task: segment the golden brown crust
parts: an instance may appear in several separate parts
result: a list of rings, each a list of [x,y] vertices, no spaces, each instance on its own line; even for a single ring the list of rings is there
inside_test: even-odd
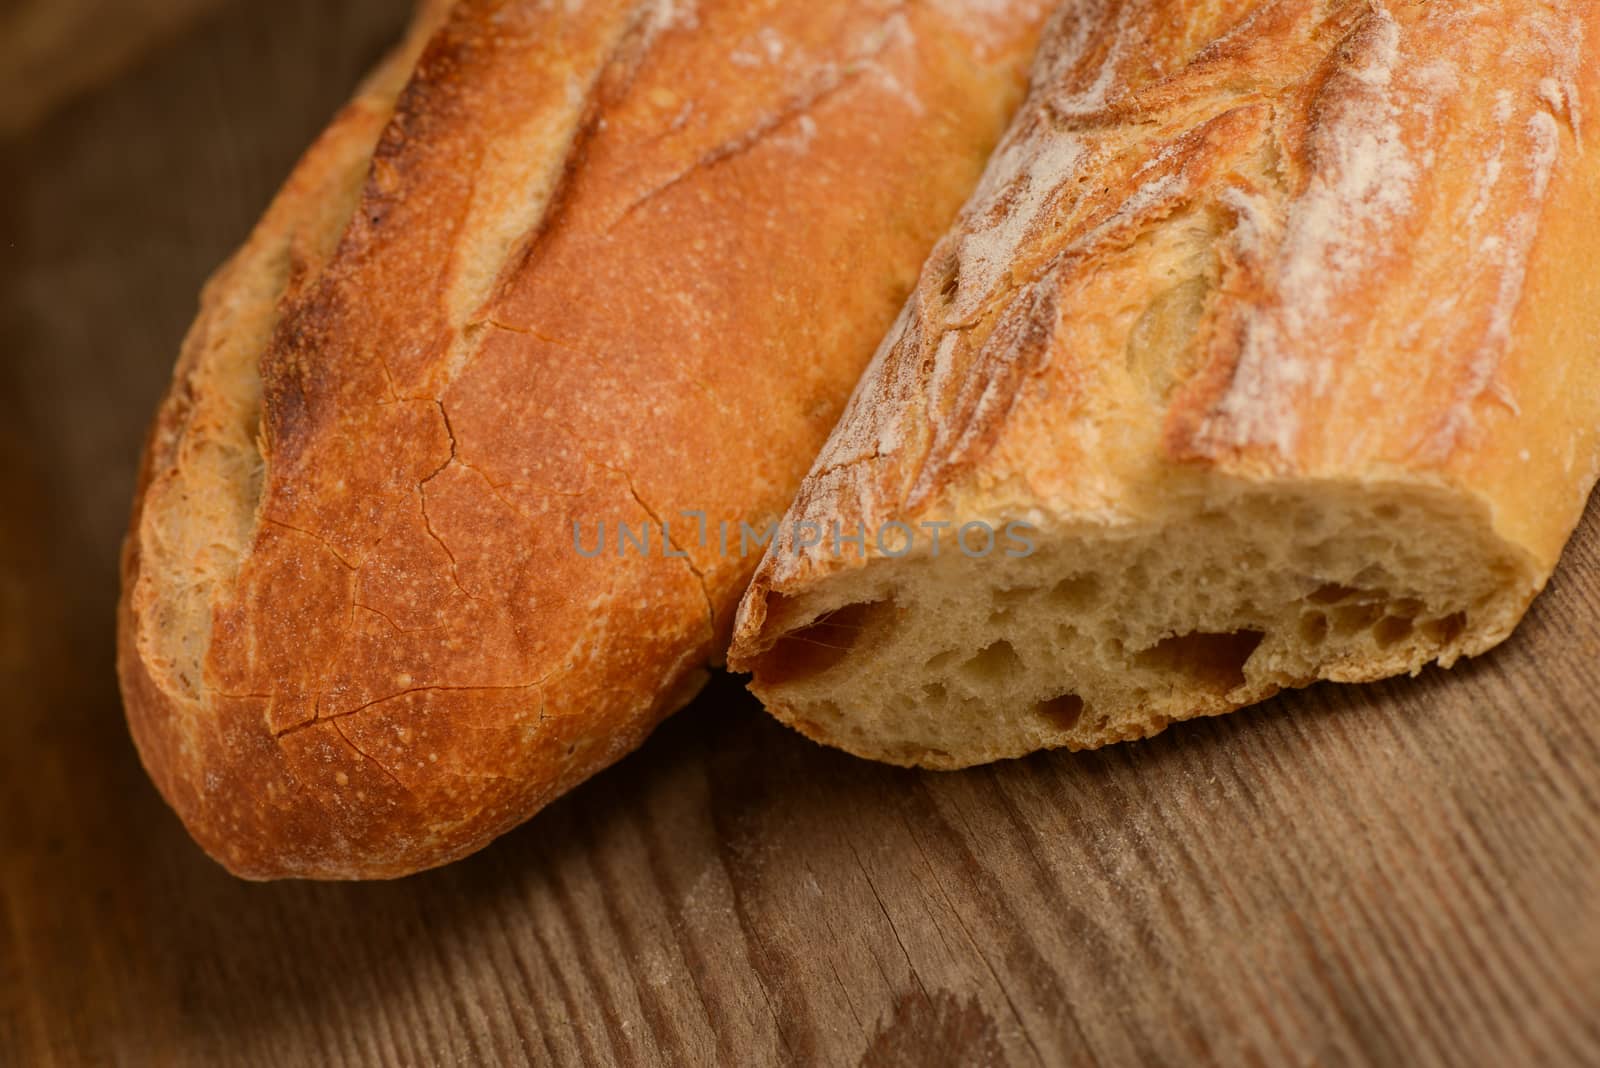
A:
[[[1440,655],[1479,651],[1501,639],[1551,571],[1600,469],[1599,283],[1572,258],[1576,239],[1600,221],[1600,168],[1595,167],[1600,15],[1592,4],[1282,0],[1200,4],[1131,0],[1067,5],[1047,32],[1031,94],[959,224],[934,252],[909,308],[867,375],[785,521],[877,530],[889,521],[1033,514],[1060,525],[1133,523],[1205,477],[1237,486],[1411,486],[1483,511],[1516,573],[1512,613],[1486,617]],[[740,611],[731,664],[755,669],[781,636],[806,623],[792,607],[832,579],[888,563],[821,548],[770,553]],[[1328,677],[1375,677],[1416,666],[1383,660]],[[756,689],[784,717],[784,687],[757,672]],[[1145,344],[1147,323],[1185,334]],[[1196,308],[1192,320],[1166,313],[1167,298]]]
[[[931,244],[975,178],[1014,101],[1042,12],[1038,0],[993,4],[637,2],[493,5],[464,0],[428,46],[376,145],[365,187],[331,254],[297,253],[260,358],[233,361],[260,371],[260,501],[254,498],[238,428],[256,425],[237,381],[198,389],[205,404],[238,393],[216,432],[197,427],[178,398],[162,410],[128,558],[121,656],[131,725],[153,775],[202,845],[240,875],[342,878],[398,876],[475,850],[630,749],[696,690],[731,624],[731,611],[754,563],[677,534],[684,556],[582,558],[572,528],[670,522],[686,509],[733,523],[773,518],[783,508]],[[174,397],[226,362],[192,338]],[[227,276],[208,292],[223,303],[243,295]],[[218,329],[204,311],[196,335]]]

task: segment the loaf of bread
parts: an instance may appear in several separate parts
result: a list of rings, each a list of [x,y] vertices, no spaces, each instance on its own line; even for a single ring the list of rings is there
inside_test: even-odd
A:
[[[1055,747],[1082,748],[1149,736],[1175,720],[1227,712],[1316,680],[1369,681],[1484,652],[1507,637],[1551,574],[1600,469],[1600,280],[1590,249],[1600,229],[1600,5],[1579,0],[1401,3],[1382,0],[1088,0],[1064,6],[1045,33],[1031,93],[957,225],[932,254],[915,293],[803,486],[740,611],[730,665],[753,672],[753,688],[778,717],[818,740],[885,761],[949,769]]]
[[[125,559],[119,662],[130,725],[148,770],[201,846],[243,877],[379,878],[415,872],[477,849],[631,749],[696,691],[725,648],[734,610],[760,555],[726,552],[700,528],[781,516],[938,237],[951,223],[1023,94],[1045,0],[764,0],[593,0],[580,4],[466,0],[430,7],[410,39],[307,155],[246,245],[209,285],[150,440]]]

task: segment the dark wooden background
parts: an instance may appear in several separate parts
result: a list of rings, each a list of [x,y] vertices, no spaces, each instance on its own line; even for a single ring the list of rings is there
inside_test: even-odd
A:
[[[0,0],[0,136],[10,135],[36,123],[73,96],[115,74],[210,10],[243,0]]]
[[[233,880],[196,850],[143,775],[123,726],[112,668],[115,561],[138,444],[205,275],[241,238],[292,161],[398,29],[403,0],[231,4],[0,149],[0,949],[0,1064],[457,1064],[507,1062],[938,1064],[1598,1064],[1600,1055],[1600,511],[1593,511],[1550,590],[1508,647],[1458,670],[1367,688],[1319,688],[1228,719],[1183,726],[1150,743],[940,776],[883,769],[820,749],[772,723],[728,680],[661,730],[648,746],[479,856],[445,870],[390,885],[251,885]]]

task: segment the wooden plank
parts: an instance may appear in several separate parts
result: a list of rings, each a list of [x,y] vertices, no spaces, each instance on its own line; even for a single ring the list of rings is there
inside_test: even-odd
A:
[[[0,134],[16,133],[29,127],[74,96],[108,79],[197,17],[220,5],[220,0],[13,0],[0,6]]]
[[[0,1064],[704,1063],[1027,1064],[1224,1063],[1600,1064],[1600,509],[1593,510],[1547,596],[1504,650],[1454,671],[1364,688],[1322,687],[1231,718],[1182,726],[1149,743],[944,776],[885,769],[817,748],[771,722],[728,680],[659,732],[648,747],[479,856],[443,871],[384,886],[250,885],[234,881],[195,850],[143,775],[123,727],[111,666],[115,560],[136,452],[204,275],[240,239],[291,162],[399,26],[401,3],[292,1],[232,11],[121,82],[1,150],[0,396],[8,402],[0,456]]]

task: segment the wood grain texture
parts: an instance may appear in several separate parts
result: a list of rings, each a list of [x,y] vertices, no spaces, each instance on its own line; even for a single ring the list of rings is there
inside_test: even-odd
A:
[[[248,885],[229,878],[190,843],[139,768],[123,724],[111,669],[115,562],[138,445],[204,275],[237,243],[292,160],[400,26],[403,3],[293,1],[231,13],[0,153],[0,400],[0,806],[0,1064],[820,1063],[825,1064],[1579,1064],[1600,1062],[1600,507],[1593,508],[1551,588],[1507,647],[1455,671],[1363,688],[1321,687],[1227,719],[1185,725],[1150,743],[946,775],[884,769],[815,747],[765,717],[726,680],[631,757],[476,858],[430,875],[378,886]]]
[[[224,0],[3,0],[0,4],[0,133],[13,133],[31,126],[71,97],[111,77],[197,17],[219,5]]]

